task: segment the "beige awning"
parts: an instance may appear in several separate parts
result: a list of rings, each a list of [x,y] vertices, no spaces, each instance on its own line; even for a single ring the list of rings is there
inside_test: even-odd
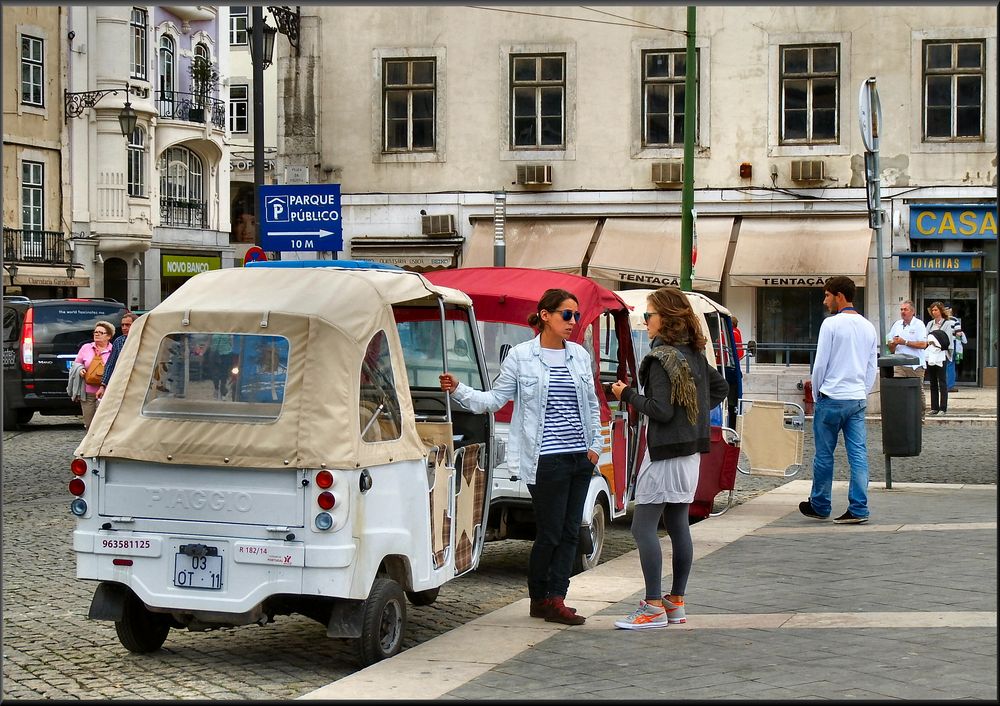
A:
[[[394,265],[407,270],[421,272],[455,267],[464,242],[463,238],[425,238],[405,237],[401,238],[379,237],[356,237],[351,240],[350,247],[351,258]]]
[[[866,218],[825,216],[801,218],[744,218],[741,223],[729,279],[730,286],[779,287],[821,287],[830,276],[841,275],[851,277],[857,286],[864,286],[866,276],[872,233]]]
[[[13,279],[13,285],[26,286],[51,286],[74,287],[86,287],[90,285],[88,273],[76,267],[73,278],[67,276],[67,265],[51,264],[53,265],[17,265],[17,275]],[[5,269],[4,285],[9,284],[9,278]]]
[[[507,219],[505,226],[505,265],[512,267],[526,267],[559,271],[574,274],[581,274],[583,261],[597,226],[597,219]],[[467,251],[462,263],[463,267],[493,266],[494,262],[494,225],[492,220],[482,219],[475,222]]]
[[[680,217],[666,218],[630,218],[607,218],[588,267],[588,274],[591,278],[646,285],[656,287],[665,285],[678,286],[681,267],[681,221]],[[697,256],[692,279],[693,290],[719,292],[734,220],[730,217],[701,217],[696,220]]]

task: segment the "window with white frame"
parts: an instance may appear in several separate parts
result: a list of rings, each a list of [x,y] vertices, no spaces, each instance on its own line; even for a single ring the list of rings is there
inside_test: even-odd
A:
[[[43,40],[38,38],[25,35],[21,35],[21,104],[36,106],[44,106],[43,83]]]
[[[132,7],[130,21],[131,42],[130,47],[130,74],[132,78],[147,79],[147,13],[144,9]]]
[[[229,17],[229,42],[231,46],[243,46],[248,45],[248,6],[231,6]]]
[[[176,47],[174,39],[168,35],[163,35],[160,39],[158,58],[158,78],[160,91],[164,94],[172,93],[175,89]],[[160,96],[166,100],[167,95]]]
[[[41,162],[25,161],[22,164],[21,193],[21,207],[22,211],[21,228],[25,230],[44,230],[43,220],[44,166]]]
[[[565,54],[518,55],[513,53],[510,57],[510,91],[511,129],[510,142],[512,149],[560,148],[565,146],[566,85]]]
[[[383,148],[385,152],[431,151],[435,149],[436,81],[436,58],[394,58],[383,60],[383,109],[384,113]]]
[[[815,144],[839,142],[839,117],[840,47],[836,44],[780,46],[780,144]]]
[[[238,84],[230,86],[229,114],[229,125],[231,133],[247,133],[249,129],[248,125],[249,105],[249,86],[244,84]]]
[[[666,147],[683,145],[684,139],[686,60],[686,50],[649,50],[642,53],[642,101],[643,147]],[[700,144],[699,137],[698,113],[695,109],[695,141]],[[695,75],[697,104],[698,78],[698,53],[696,53]]]
[[[161,224],[169,226],[207,227],[207,206],[204,195],[203,164],[201,158],[194,152],[185,146],[176,146],[167,149],[162,155],[159,166],[160,176]]]
[[[923,47],[924,141],[984,140],[985,43],[981,41],[962,40],[958,41],[925,41]]]
[[[129,137],[128,144],[128,192],[131,197],[142,197],[146,195],[146,169],[145,132],[137,126]]]

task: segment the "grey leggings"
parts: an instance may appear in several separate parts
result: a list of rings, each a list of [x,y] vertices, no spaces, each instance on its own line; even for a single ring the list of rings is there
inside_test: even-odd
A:
[[[684,595],[693,560],[693,547],[688,520],[689,504],[660,503],[658,504],[637,504],[634,509],[631,531],[639,551],[640,562],[645,582],[646,600],[662,598],[661,587],[662,553],[657,532],[659,517],[663,516],[672,547],[672,587],[670,594],[680,596]]]

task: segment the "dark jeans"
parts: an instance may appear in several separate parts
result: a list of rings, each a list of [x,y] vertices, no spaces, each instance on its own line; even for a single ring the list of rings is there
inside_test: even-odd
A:
[[[567,595],[569,580],[576,554],[583,511],[594,467],[584,452],[540,456],[536,473],[536,482],[527,486],[532,499],[536,526],[536,536],[529,559],[528,584],[530,598],[539,599]]]
[[[930,380],[930,404],[931,410],[947,411],[948,398],[947,371],[946,366],[927,365],[925,376]]]

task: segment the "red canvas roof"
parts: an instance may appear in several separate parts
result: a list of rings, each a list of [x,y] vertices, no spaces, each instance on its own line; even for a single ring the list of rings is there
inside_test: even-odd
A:
[[[484,321],[526,324],[528,316],[536,311],[537,302],[545,291],[552,288],[566,289],[577,297],[581,314],[580,326],[575,327],[571,340],[579,342],[588,326],[605,311],[630,310],[616,293],[582,276],[541,269],[506,267],[480,267],[440,270],[423,274],[432,283],[454,288],[464,292],[474,301],[476,319]]]

